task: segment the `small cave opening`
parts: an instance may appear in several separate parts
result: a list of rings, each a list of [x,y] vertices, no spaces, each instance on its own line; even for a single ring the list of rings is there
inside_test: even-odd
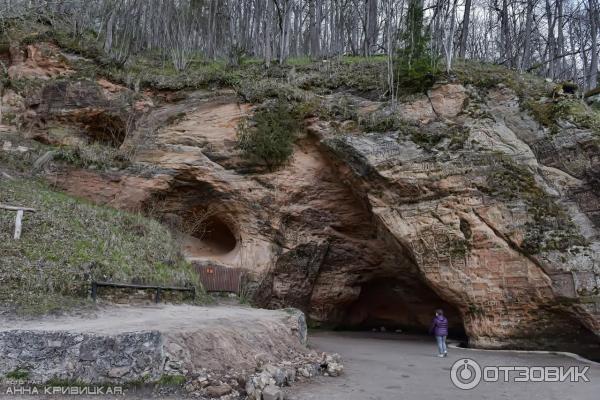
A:
[[[39,108],[37,114],[43,117],[44,121],[52,121],[73,128],[79,128],[81,136],[87,138],[90,143],[99,143],[103,145],[119,148],[125,141],[128,131],[133,127],[134,119],[127,112],[127,105],[119,101],[108,100],[97,83],[93,81],[83,80],[54,81],[44,85],[39,96],[39,104],[29,104],[30,108],[35,107]]]
[[[122,116],[110,111],[98,110],[85,113],[77,117],[77,121],[84,126],[86,135],[93,141],[108,146],[119,148],[124,142],[127,135],[127,123]]]
[[[389,331],[400,330],[405,333],[422,334],[427,334],[436,309],[442,309],[449,322],[449,337],[463,342],[467,339],[462,318],[458,309],[451,304],[443,300],[431,289],[418,278],[414,277],[390,278],[386,277],[372,279],[362,285],[360,295],[345,311],[341,328],[345,329],[364,330],[380,329],[382,327]]]
[[[196,221],[190,221],[193,225],[187,234],[184,246],[184,250],[187,256],[193,258],[201,258],[227,255],[236,249],[238,242],[231,224],[225,216],[215,215],[211,215]]]

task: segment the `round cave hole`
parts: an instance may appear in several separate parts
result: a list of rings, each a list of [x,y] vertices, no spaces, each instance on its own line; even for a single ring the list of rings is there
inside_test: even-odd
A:
[[[365,330],[379,329],[384,326],[388,331],[400,330],[407,333],[422,334],[427,334],[436,309],[442,309],[449,322],[449,337],[462,341],[466,341],[467,337],[465,333],[464,324],[460,313],[456,307],[440,298],[437,294],[419,279],[415,277],[391,278],[375,278],[363,284],[359,297],[344,312],[343,322],[340,327],[344,329]]]
[[[212,256],[222,256],[231,253],[237,246],[237,239],[230,225],[223,217],[216,215],[212,215],[199,223],[190,233],[187,237],[184,245],[184,249],[187,256],[193,258],[200,258]]]

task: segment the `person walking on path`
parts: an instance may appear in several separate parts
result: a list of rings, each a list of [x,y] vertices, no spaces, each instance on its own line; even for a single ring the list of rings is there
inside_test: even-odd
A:
[[[439,352],[438,357],[447,357],[447,349],[446,340],[448,333],[448,321],[443,314],[443,310],[439,309],[435,313],[430,329],[430,334],[436,335],[435,336]]]

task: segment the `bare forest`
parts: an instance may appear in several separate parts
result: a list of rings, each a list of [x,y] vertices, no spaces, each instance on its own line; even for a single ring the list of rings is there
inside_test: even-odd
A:
[[[469,59],[495,63],[521,71],[532,72],[553,80],[576,82],[587,90],[595,89],[598,81],[600,18],[600,1],[594,0],[220,0],[0,0],[0,24],[15,18],[39,18],[58,23],[72,35],[93,34],[99,44],[116,64],[125,64],[134,55],[147,52],[163,59],[178,71],[185,71],[192,57],[200,55],[208,60],[221,59],[235,66],[247,58],[262,59],[267,66],[273,63],[285,63],[289,58],[304,57],[314,60],[329,59],[344,55],[387,57],[389,70],[429,68],[451,71],[454,59]],[[393,73],[388,82],[393,86]]]

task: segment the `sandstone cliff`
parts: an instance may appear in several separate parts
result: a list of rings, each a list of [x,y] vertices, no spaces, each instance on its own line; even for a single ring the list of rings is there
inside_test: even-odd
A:
[[[491,348],[513,347],[575,350],[591,357],[600,357],[600,191],[600,143],[598,126],[567,115],[556,115],[551,124],[535,117],[537,109],[554,104],[552,99],[533,96],[534,106],[525,107],[527,97],[518,89],[525,81],[481,85],[459,76],[437,83],[426,94],[407,96],[399,102],[380,101],[357,90],[340,88],[316,95],[303,89],[309,77],[290,74],[279,82],[283,93],[290,81],[296,86],[289,96],[299,102],[297,91],[318,106],[305,119],[306,131],[296,141],[291,161],[275,171],[258,168],[242,156],[235,140],[238,121],[253,113],[253,105],[231,90],[204,90],[173,92],[137,91],[105,81],[74,78],[56,82],[51,79],[26,93],[5,92],[4,106],[27,136],[51,145],[86,147],[95,142],[112,149],[128,162],[113,158],[105,169],[100,162],[47,165],[45,176],[66,192],[118,208],[143,210],[175,228],[184,226],[187,219],[204,218],[204,229],[187,229],[182,234],[183,247],[192,262],[240,267],[250,272],[245,292],[258,305],[272,308],[290,306],[305,310],[312,324],[366,328],[382,326],[424,330],[435,307],[445,308],[455,334],[468,336],[470,345]],[[39,53],[30,48],[12,71],[21,79],[29,73],[39,79]],[[70,68],[48,62],[58,75],[70,74]],[[65,159],[63,150],[55,160]]]

